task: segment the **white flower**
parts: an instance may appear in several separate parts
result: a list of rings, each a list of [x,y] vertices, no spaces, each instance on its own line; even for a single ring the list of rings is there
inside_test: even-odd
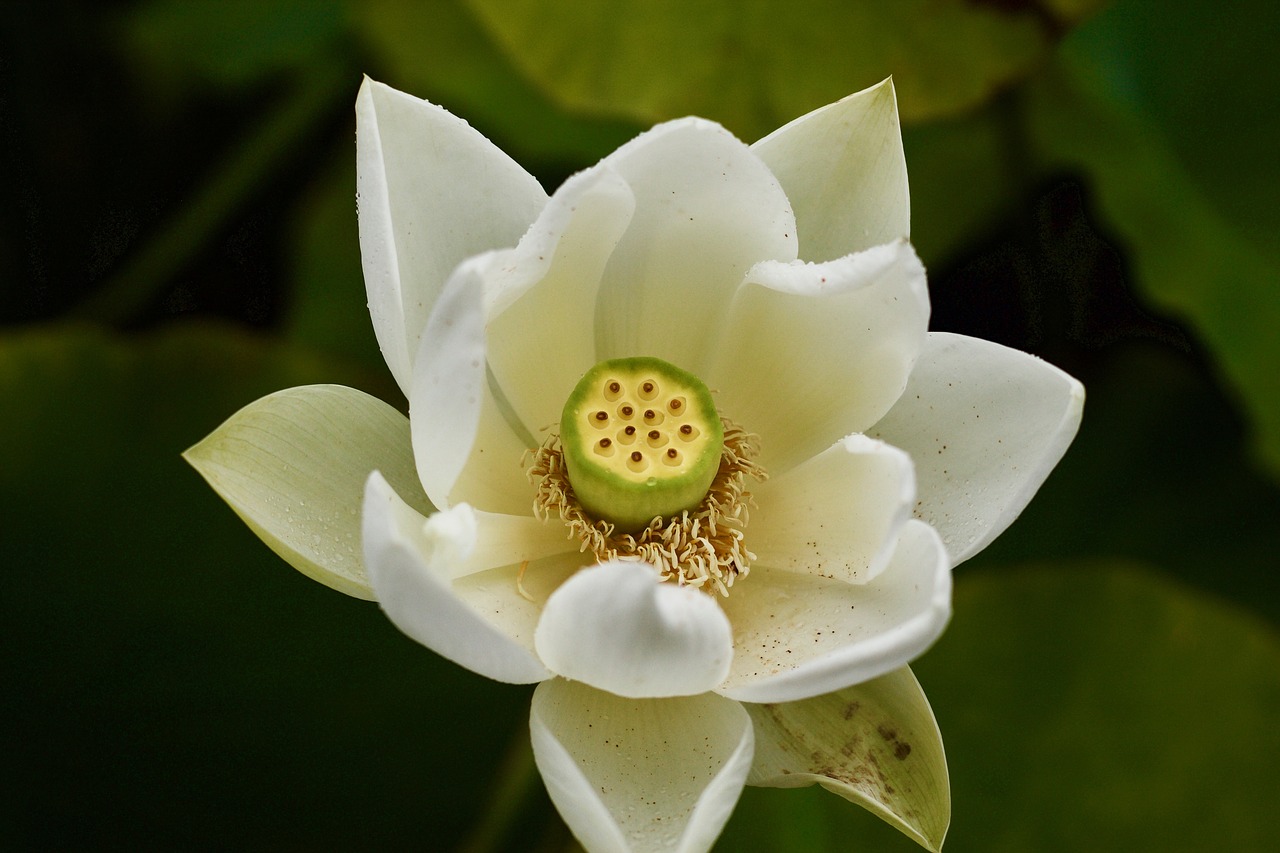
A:
[[[374,597],[401,631],[449,659],[498,681],[536,683],[531,722],[537,764],[560,813],[589,850],[708,850],[746,782],[784,786],[818,781],[868,805],[929,846],[939,845],[947,818],[906,818],[888,795],[840,775],[862,756],[841,755],[840,708],[851,718],[848,688],[871,682],[896,697],[899,716],[933,720],[905,665],[935,641],[950,616],[951,567],[984,547],[1017,516],[1074,437],[1084,400],[1080,383],[1036,358],[981,340],[929,332],[925,273],[909,243],[907,183],[892,89],[887,82],[807,115],[749,147],[712,122],[691,118],[658,125],[548,196],[532,177],[464,122],[439,108],[367,80],[357,101],[360,238],[371,314],[387,363],[410,402],[410,422],[358,391],[329,386],[290,390],[253,404],[187,455],[259,535],[296,567],[346,592]],[[655,523],[649,551],[578,511],[576,526],[560,520],[572,482],[546,470],[565,402],[586,373],[603,360],[654,356],[701,379],[733,435],[758,435],[758,458],[720,467],[750,492],[749,517],[715,506]],[[360,524],[363,557],[352,547],[357,485],[367,477]],[[815,755],[788,752],[789,738],[816,748]],[[883,737],[903,760],[911,748],[895,738]]]

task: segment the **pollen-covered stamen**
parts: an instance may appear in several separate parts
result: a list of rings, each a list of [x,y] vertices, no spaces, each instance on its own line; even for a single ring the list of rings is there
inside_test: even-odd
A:
[[[766,473],[753,461],[758,452],[757,438],[727,421],[722,421],[723,445],[716,475],[699,505],[670,518],[657,518],[636,534],[619,532],[612,523],[590,516],[579,503],[568,476],[559,438],[553,436],[535,453],[528,475],[537,488],[533,510],[539,518],[559,517],[567,526],[570,538],[579,540],[582,551],[590,551],[598,560],[621,559],[643,560],[659,568],[660,578],[726,595],[736,580],[747,575],[754,556],[744,545],[744,530],[747,525],[750,494],[745,488],[748,477],[764,481]],[[680,457],[681,451],[673,446],[661,453],[661,466]]]
[[[537,487],[534,510],[540,519],[558,515],[581,544],[601,561],[616,558],[642,560],[659,567],[661,578],[726,594],[736,578],[746,574],[753,556],[742,544],[749,496],[744,487],[748,475],[762,481],[766,474],[755,464],[756,438],[721,418],[705,385],[693,375],[657,358],[640,357],[601,362],[587,372],[569,397],[562,414],[559,436],[552,436],[536,453],[528,475]]]

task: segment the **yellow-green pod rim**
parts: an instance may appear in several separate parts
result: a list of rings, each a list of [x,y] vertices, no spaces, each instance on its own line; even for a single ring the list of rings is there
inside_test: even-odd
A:
[[[675,516],[699,506],[718,472],[723,446],[723,425],[706,386],[694,375],[655,357],[633,357],[601,361],[585,374],[566,401],[559,429],[568,478],[580,505],[590,516],[613,523],[619,532],[635,532],[646,527],[654,518]]]

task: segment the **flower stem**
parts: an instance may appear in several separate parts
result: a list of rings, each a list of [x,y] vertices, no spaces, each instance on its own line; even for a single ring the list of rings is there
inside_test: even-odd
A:
[[[509,834],[525,803],[535,787],[538,778],[528,728],[522,725],[518,727],[495,777],[487,812],[472,832],[457,849],[459,853],[487,853],[497,849]]]

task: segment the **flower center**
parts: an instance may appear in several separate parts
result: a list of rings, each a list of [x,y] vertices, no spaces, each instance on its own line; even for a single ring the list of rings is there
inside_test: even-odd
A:
[[[747,479],[766,480],[765,472],[755,461],[758,438],[719,415],[704,384],[695,377],[655,357],[603,361],[586,374],[566,402],[558,436],[553,434],[533,454],[528,476],[536,488],[533,510],[538,518],[558,517],[578,541],[601,562],[614,559],[645,561],[657,567],[662,579],[726,595],[736,580],[746,576],[754,556],[745,546],[744,532],[749,520]]]
[[[707,493],[718,470],[724,443],[723,426],[706,386],[693,375],[652,356],[602,361],[585,374],[566,401],[560,424],[567,475],[579,503],[589,514],[613,524],[620,532],[638,532],[656,518],[670,517],[695,508]]]

